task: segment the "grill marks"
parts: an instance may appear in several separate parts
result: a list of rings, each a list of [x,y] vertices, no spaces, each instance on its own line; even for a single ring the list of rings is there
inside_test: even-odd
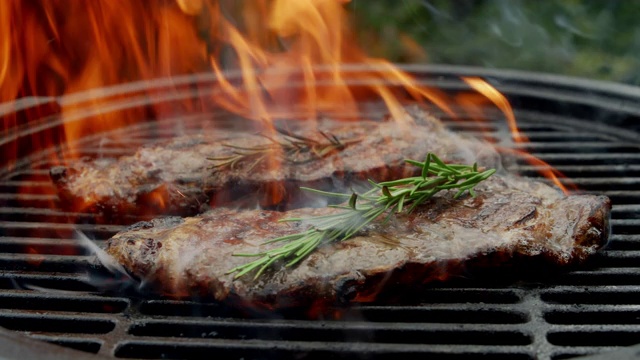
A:
[[[582,142],[600,144],[596,154],[585,154],[560,148],[552,153],[541,151],[540,156],[570,177],[585,179],[582,188],[612,197],[613,234],[609,250],[586,269],[569,273],[563,277],[545,280],[545,287],[539,284],[514,286],[461,279],[444,287],[417,290],[407,301],[411,307],[367,306],[315,314],[321,321],[307,321],[309,314],[303,310],[280,314],[247,314],[213,303],[126,298],[92,295],[83,263],[87,250],[73,239],[72,229],[58,225],[66,222],[68,214],[60,212],[53,217],[47,207],[56,198],[54,189],[48,183],[48,164],[42,163],[34,170],[21,170],[0,182],[0,290],[0,322],[42,340],[86,351],[124,358],[211,358],[212,352],[222,358],[296,358],[304,354],[309,358],[385,358],[422,359],[428,356],[447,359],[560,359],[612,350],[639,340],[640,325],[635,322],[640,301],[639,253],[640,247],[640,230],[637,222],[640,203],[640,190],[619,189],[620,183],[607,187],[607,179],[632,176],[632,187],[640,176],[640,151],[616,145],[615,134],[598,133],[562,126],[540,115],[521,114],[522,131],[535,143]],[[107,239],[117,231],[92,225],[92,214],[78,218],[85,233],[99,242]],[[255,326],[263,328],[283,326],[277,340],[244,340],[238,336],[245,330],[250,336]],[[480,126],[470,120],[454,126],[466,134],[479,134]],[[59,293],[15,289],[16,284],[69,291]],[[432,339],[419,344],[402,339],[412,331],[419,331],[422,338]],[[130,134],[143,142],[156,139],[141,136],[149,130],[141,127]],[[535,177],[534,167],[523,162],[515,165],[527,175]],[[487,126],[495,140],[503,130],[497,121]],[[307,341],[304,336],[323,326],[329,326],[313,341]],[[182,335],[162,332],[162,327],[187,329]],[[33,188],[32,195],[15,195],[19,187]],[[358,335],[332,343],[337,333]],[[211,330],[203,336],[188,330],[192,327]],[[87,144],[86,154],[104,154]],[[104,146],[118,150],[116,137]],[[175,131],[169,129],[156,133],[169,138]],[[477,337],[482,330],[493,334],[494,338]],[[32,253],[43,254],[42,262],[33,261]],[[429,344],[440,338],[449,345]],[[67,325],[76,326],[76,334],[66,330]],[[371,343],[377,337],[388,343]],[[187,127],[187,131],[197,132],[195,126]],[[614,336],[605,336],[602,331],[613,332]],[[66,271],[56,270],[57,263]]]

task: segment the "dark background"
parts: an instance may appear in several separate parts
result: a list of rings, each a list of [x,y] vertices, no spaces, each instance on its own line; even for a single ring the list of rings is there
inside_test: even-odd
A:
[[[565,0],[561,1],[539,0],[351,0],[349,8],[364,48],[372,55],[386,58],[394,62],[471,65],[492,68],[503,68],[554,73],[640,85],[640,1],[632,0]]]

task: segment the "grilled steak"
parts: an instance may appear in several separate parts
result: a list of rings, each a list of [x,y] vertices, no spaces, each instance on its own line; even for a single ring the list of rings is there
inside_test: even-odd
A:
[[[299,186],[307,186],[328,190],[346,190],[353,182],[369,178],[379,181],[390,178],[409,175],[416,168],[404,166],[403,158],[423,159],[429,151],[436,153],[444,160],[451,162],[465,162],[476,158],[488,167],[496,165],[499,158],[491,148],[477,141],[463,138],[446,130],[440,121],[415,108],[409,108],[406,119],[414,121],[418,126],[402,125],[393,121],[362,121],[349,123],[324,120],[318,123],[300,122],[289,124],[292,133],[301,134],[320,143],[326,143],[330,140],[324,136],[334,136],[345,146],[320,154],[304,149],[297,152],[294,159],[286,158],[274,167],[271,161],[261,161],[254,165],[256,159],[248,159],[231,166],[211,169],[216,162],[206,159],[232,156],[237,147],[254,147],[272,144],[271,140],[255,134],[229,131],[217,131],[197,136],[180,137],[171,141],[140,149],[134,155],[113,159],[86,160],[64,167],[57,167],[51,170],[51,177],[56,185],[64,208],[74,211],[80,210],[106,214],[110,222],[118,222],[121,215],[136,215],[150,218],[161,214],[190,215],[203,212],[211,206],[232,203],[236,206],[285,209],[298,206],[301,199]],[[255,203],[246,203],[247,197]]]
[[[525,179],[495,175],[477,187],[478,196],[454,200],[451,193],[440,193],[410,215],[401,215],[387,225],[371,225],[349,240],[321,247],[293,268],[280,268],[264,274],[255,282],[250,275],[236,280],[226,271],[247,261],[245,257],[233,257],[233,253],[257,253],[279,245],[263,244],[265,240],[302,231],[308,226],[303,223],[278,223],[278,219],[324,214],[343,210],[333,208],[301,209],[283,212],[218,208],[199,216],[186,218],[170,217],[137,224],[109,239],[106,251],[133,274],[169,296],[211,296],[217,299],[279,307],[306,304],[313,301],[364,301],[388,285],[424,283],[462,271],[468,262],[490,256],[489,266],[498,266],[512,260],[544,259],[553,264],[564,265],[580,262],[605,244],[609,235],[610,203],[607,197],[586,195],[566,196],[543,184]]]

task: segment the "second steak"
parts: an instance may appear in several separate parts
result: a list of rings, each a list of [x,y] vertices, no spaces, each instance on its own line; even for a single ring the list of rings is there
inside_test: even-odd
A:
[[[405,166],[403,159],[408,158],[422,160],[428,152],[434,152],[447,162],[472,162],[477,159],[487,167],[495,167],[500,159],[493,148],[476,140],[466,139],[445,129],[440,121],[414,107],[407,110],[406,119],[377,122],[372,121],[342,122],[326,120],[315,123],[298,122],[290,132],[321,144],[336,141],[344,145],[323,153],[322,146],[312,150],[302,148],[294,154],[294,158],[277,155],[275,162],[267,157],[259,161],[260,155],[241,160],[231,165],[214,167],[221,163],[207,159],[233,157],[238,150],[273,145],[272,140],[259,135],[240,132],[222,131],[195,136],[179,137],[167,142],[139,149],[134,155],[113,159],[87,160],[52,169],[51,174],[64,208],[71,210],[105,214],[109,222],[127,222],[122,216],[150,218],[160,215],[192,215],[218,205],[229,205],[250,208],[258,207],[284,210],[308,204],[298,187],[305,186],[334,191],[343,191],[356,183],[370,179],[380,181],[409,175],[415,168]]]

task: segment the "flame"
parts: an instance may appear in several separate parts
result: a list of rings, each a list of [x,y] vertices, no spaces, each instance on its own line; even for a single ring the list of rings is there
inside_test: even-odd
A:
[[[226,45],[233,50],[242,81],[233,85],[223,70],[221,51],[214,52],[211,58],[211,64],[223,90],[215,99],[219,104],[229,110],[247,117],[264,120],[291,116],[291,104],[295,104],[296,113],[299,117],[315,119],[320,114],[358,114],[358,95],[362,92],[373,94],[384,101],[396,120],[403,121],[402,106],[388,84],[401,85],[416,101],[425,99],[451,114],[445,95],[435,90],[418,87],[410,76],[400,71],[384,60],[370,58],[357,46],[346,20],[345,1],[333,0],[257,0],[245,4],[240,23],[247,25],[247,30],[242,32],[228,20],[218,15],[220,9],[216,7],[214,18],[219,19],[221,31],[216,36],[217,43]],[[361,64],[358,70],[349,69],[349,64]],[[348,85],[354,83],[366,84],[358,89]],[[292,91],[290,84],[302,85]]]
[[[498,147],[498,151],[515,154],[517,156],[524,159],[530,164],[536,167],[539,174],[548,179],[566,195],[578,189],[576,185],[560,171],[556,169],[546,162],[527,152],[522,150],[508,148]]]
[[[30,1],[4,0],[0,4],[0,104],[26,96],[53,97],[92,89],[92,96],[81,102],[67,101],[60,105],[52,103],[38,114],[26,114],[26,120],[20,114],[3,117],[2,135],[10,136],[21,122],[42,118],[42,112],[59,113],[65,125],[56,133],[49,134],[40,146],[44,148],[55,145],[61,140],[69,144],[90,134],[116,128],[137,122],[146,117],[146,109],[139,108],[122,112],[100,111],[89,121],[69,121],[83,109],[101,109],[118,98],[110,97],[103,87],[136,80],[190,73],[206,69],[207,63],[206,43],[197,40],[198,33],[192,18],[178,9],[175,4],[165,1],[134,2],[121,0],[68,2],[64,0]],[[72,159],[77,153],[72,146],[63,157]],[[9,158],[16,158],[18,154],[7,154]]]
[[[482,79],[477,77],[462,77],[462,80],[466,83],[473,89],[484,96],[502,111],[507,121],[513,141],[517,144],[527,143],[529,139],[521,133],[517,125],[516,119],[511,106],[505,96],[500,93],[497,89]],[[510,152],[524,159],[532,165],[538,167],[538,172],[543,176],[551,181],[566,194],[569,194],[569,188],[575,190],[576,188],[574,184],[566,180],[567,186],[559,179],[562,178],[567,179],[561,172],[555,169],[550,165],[542,160],[524,151],[500,147],[499,150],[503,152]],[[478,111],[476,109],[471,111]]]
[[[517,143],[527,142],[529,140],[524,136],[522,135],[518,128],[514,113],[510,104],[506,98],[499,91],[482,79],[477,77],[462,77],[462,80],[468,84],[472,88],[479,92],[496,105],[502,112],[505,116],[512,135],[513,140]]]
[[[166,195],[167,189],[161,187],[149,193],[148,200],[149,206],[155,209],[154,213],[158,213],[162,210],[166,209],[167,205],[166,200],[168,196]]]
[[[276,118],[315,120],[325,115],[350,120],[362,118],[362,99],[379,101],[385,104],[392,117],[407,130],[411,127],[402,107],[406,101],[418,101],[455,117],[454,105],[462,105],[473,110],[474,104],[470,98],[452,98],[443,92],[420,85],[416,80],[384,59],[371,58],[358,46],[349,24],[345,5],[349,0],[258,0],[229,2],[214,0],[151,0],[147,1],[105,0],[82,1],[52,0],[29,1],[3,0],[0,4],[0,104],[5,104],[0,139],[16,136],[23,125],[59,124],[10,146],[0,147],[9,163],[21,157],[22,148],[46,149],[62,143],[66,147],[51,153],[50,164],[63,164],[82,155],[76,142],[92,134],[119,128],[171,112],[183,114],[200,111],[203,103],[210,103],[242,116],[269,124]],[[169,104],[161,100],[162,93],[181,89],[172,82],[177,76],[205,72],[215,73],[216,81],[212,96]],[[518,130],[511,106],[503,95],[480,78],[466,77],[465,82],[496,105],[505,114],[515,142],[522,143],[528,140]],[[112,86],[157,78],[168,79],[169,85],[158,91],[144,89],[131,92],[119,92]],[[13,100],[36,96],[40,105],[18,112],[21,102]],[[269,188],[273,200],[284,196],[276,185]],[[157,192],[154,197],[157,206],[167,207],[165,199]],[[275,156],[266,163],[273,169],[281,165]],[[406,37],[403,42],[418,47]]]

